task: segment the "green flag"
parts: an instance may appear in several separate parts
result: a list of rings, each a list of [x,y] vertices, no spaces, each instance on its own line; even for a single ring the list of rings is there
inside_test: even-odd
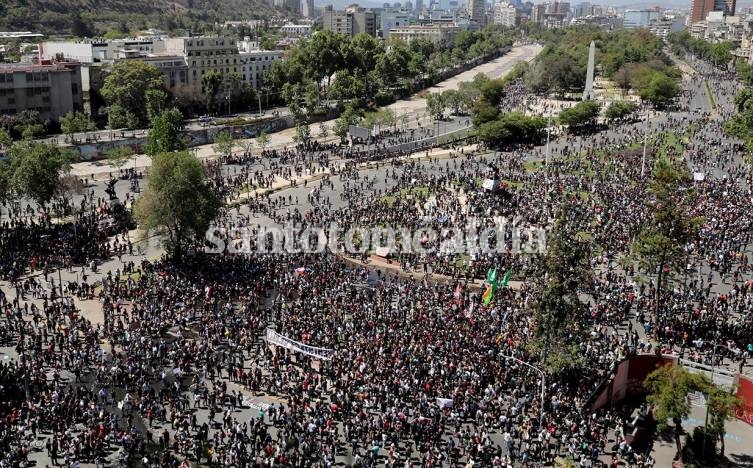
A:
[[[500,285],[498,285],[502,288],[505,288],[509,282],[509,281],[511,277],[511,269],[508,269],[506,272],[504,277]]]

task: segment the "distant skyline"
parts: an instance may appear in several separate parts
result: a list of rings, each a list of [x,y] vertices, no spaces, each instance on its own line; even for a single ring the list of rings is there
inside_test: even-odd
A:
[[[632,8],[644,8],[658,6],[670,9],[673,8],[685,8],[690,9],[691,0],[589,0],[591,4],[596,4],[615,7],[623,9]],[[316,7],[323,7],[328,5],[332,5],[336,8],[343,8],[355,3],[365,7],[382,7],[385,1],[371,0],[315,0]],[[753,0],[738,0],[737,9],[753,6]],[[570,0],[571,7],[580,3],[585,0]],[[532,0],[537,4],[546,2],[546,0]],[[396,0],[392,0],[387,3],[394,4]],[[424,5],[428,5],[427,0],[424,0]],[[464,3],[464,0],[459,0],[459,3]],[[411,1],[415,6],[415,0]],[[406,2],[400,1],[401,4]]]

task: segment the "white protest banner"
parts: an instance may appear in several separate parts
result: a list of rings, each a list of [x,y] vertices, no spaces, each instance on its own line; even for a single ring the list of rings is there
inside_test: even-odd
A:
[[[439,407],[443,409],[446,408],[452,408],[454,403],[453,399],[449,399],[437,397],[436,401]]]
[[[266,339],[268,343],[294,351],[299,352],[318,359],[326,360],[330,360],[335,350],[330,349],[314,347],[291,339],[280,334],[270,328],[267,328],[266,335]]]

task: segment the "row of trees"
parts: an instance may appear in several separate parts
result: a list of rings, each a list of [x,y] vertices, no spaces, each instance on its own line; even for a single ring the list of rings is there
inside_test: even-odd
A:
[[[725,123],[725,131],[729,134],[743,140],[746,144],[749,151],[753,151],[753,87],[746,87],[740,91],[735,95],[734,102],[736,110],[736,114]]]
[[[680,92],[679,81],[681,75],[679,70],[671,65],[671,61],[663,52],[663,41],[646,30],[623,30],[608,32],[592,27],[573,27],[536,33],[537,37],[548,45],[538,57],[526,75],[526,81],[533,91],[540,93],[554,93],[562,95],[568,92],[580,92],[585,85],[586,69],[590,42],[594,41],[596,45],[596,61],[605,77],[615,80],[620,87],[637,91],[641,98],[657,106],[665,105]]]
[[[674,32],[668,35],[667,39],[671,46],[673,52],[679,55],[683,55],[688,51],[700,59],[708,61],[719,67],[726,66],[732,59],[732,51],[735,47],[734,43],[729,41],[712,43],[702,38],[696,38],[692,37],[687,29],[683,29],[682,31]]]
[[[321,31],[308,40],[300,43],[289,51],[285,61],[273,63],[270,71],[264,78],[269,93],[281,96],[298,121],[305,121],[309,115],[320,112],[325,100],[334,100],[340,103],[351,102],[355,108],[364,108],[370,103],[384,104],[391,101],[395,94],[415,91],[436,76],[437,72],[447,67],[490,54],[512,43],[510,36],[490,27],[478,32],[462,32],[458,34],[454,49],[440,48],[428,40],[416,40],[409,43],[399,40],[382,41],[366,34],[361,34],[351,37],[329,31]]]
[[[41,206],[47,204],[56,196],[64,196],[67,178],[63,176],[69,169],[74,157],[72,153],[57,146],[28,140],[12,143],[6,134],[0,134],[0,144],[5,148],[6,158],[0,161],[0,200],[24,197],[34,200]]]

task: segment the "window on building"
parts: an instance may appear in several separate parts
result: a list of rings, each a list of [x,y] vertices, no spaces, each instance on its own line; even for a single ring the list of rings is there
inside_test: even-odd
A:
[[[33,81],[33,77],[31,73],[26,73],[25,76],[26,82],[31,82]]]
[[[11,97],[9,98],[8,99],[8,104],[11,105],[15,105],[16,102],[15,97]]]
[[[77,94],[78,92],[78,84],[76,83],[72,83],[71,88],[72,88],[72,92],[73,94]]]

